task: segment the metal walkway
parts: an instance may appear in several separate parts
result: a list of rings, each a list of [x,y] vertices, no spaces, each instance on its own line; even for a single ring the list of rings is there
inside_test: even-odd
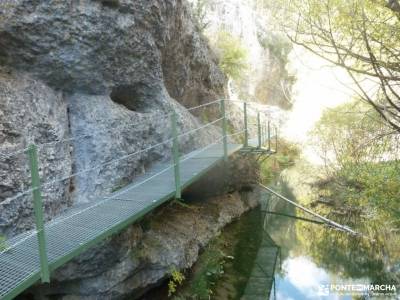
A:
[[[277,134],[275,134],[275,150],[271,150],[271,130],[269,121],[262,120],[260,112],[256,110],[257,122],[252,124],[248,122],[247,103],[243,103],[243,129],[228,135],[228,116],[225,111],[225,104],[234,102],[225,100],[218,100],[187,109],[189,111],[212,105],[220,105],[221,118],[186,132],[178,132],[177,117],[175,111],[167,115],[171,120],[171,138],[150,147],[98,165],[61,178],[57,178],[49,182],[42,182],[39,174],[38,149],[47,145],[31,145],[25,149],[21,149],[13,153],[0,154],[0,158],[8,158],[21,153],[28,154],[31,176],[32,188],[24,191],[5,200],[11,201],[32,193],[36,228],[7,240],[3,248],[0,243],[0,300],[11,300],[40,280],[45,283],[50,282],[50,273],[62,266],[86,250],[128,226],[171,198],[180,199],[182,190],[194,182],[221,161],[227,161],[229,156],[241,150],[245,153],[266,154],[270,155],[277,151]],[[146,174],[138,177],[129,185],[106,197],[71,209],[50,221],[45,223],[43,217],[43,204],[41,194],[41,187],[85,174],[91,171],[148,151],[157,147],[172,143],[172,161],[155,164]],[[221,123],[221,131],[222,137],[205,147],[182,156],[179,153],[179,138],[198,133],[203,130],[208,130],[211,126],[215,127],[217,123]],[[257,126],[257,138],[250,137],[251,130],[247,126]],[[228,140],[234,136],[240,139],[242,135],[244,144],[235,144],[234,139]],[[49,143],[49,145],[65,142],[61,140]],[[269,148],[261,148],[266,142]]]
[[[157,165],[145,175],[136,179],[132,184],[104,199],[100,199],[95,206],[77,208],[46,224],[45,229],[47,241],[47,250],[50,272],[66,263],[90,247],[124,228],[140,218],[175,195],[174,170],[172,166],[160,174],[160,170],[165,170],[171,163]],[[36,234],[31,236],[23,234],[8,242],[18,245],[7,252],[0,254],[0,299],[11,299],[41,279],[41,270],[38,240]],[[195,181],[222,160],[224,156],[222,144],[217,144],[204,151],[195,151],[182,158],[181,168],[181,184],[184,189]],[[243,145],[235,144],[228,144],[228,155],[231,155],[241,149]]]

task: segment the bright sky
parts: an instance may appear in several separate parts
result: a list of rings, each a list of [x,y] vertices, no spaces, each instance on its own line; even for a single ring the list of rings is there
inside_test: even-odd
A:
[[[369,284],[370,280],[367,278],[353,279],[343,278],[339,275],[335,274],[331,274],[322,268],[318,267],[311,258],[304,256],[290,256],[283,263],[284,276],[278,276],[276,281],[277,293],[277,299],[282,300],[336,300],[351,300],[353,296],[347,295],[342,295],[325,289],[331,284]]]
[[[330,276],[324,269],[318,268],[314,262],[306,257],[299,256],[301,257],[293,257],[286,259],[283,265],[283,269],[285,270],[286,274],[285,278],[278,277],[277,286],[279,283],[278,299],[290,300],[309,299],[323,299],[318,295],[319,287],[323,284],[328,284],[330,281]]]
[[[308,133],[320,118],[325,109],[334,107],[340,104],[351,100],[353,93],[354,84],[352,80],[345,70],[334,66],[299,46],[296,45],[290,56],[291,67],[298,78],[293,91],[294,107],[287,117],[287,121],[280,131],[288,140],[302,144],[302,152],[304,157],[314,164],[321,164],[323,162],[314,149],[308,142]]]
[[[289,115],[288,120],[283,129],[283,134],[290,140],[302,143],[307,142],[307,132],[312,129],[314,125],[320,118],[324,109],[328,107],[333,107],[350,100],[350,96],[352,93],[351,89],[344,86],[347,84],[352,86],[351,79],[343,69],[330,65],[322,59],[298,46],[295,46],[290,58],[291,66],[295,72],[298,80],[294,87],[294,95],[295,103],[292,111]]]

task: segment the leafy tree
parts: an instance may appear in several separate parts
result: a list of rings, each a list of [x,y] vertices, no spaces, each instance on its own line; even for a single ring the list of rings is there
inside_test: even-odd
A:
[[[361,102],[355,102],[339,106],[325,112],[312,133],[315,145],[319,148],[321,154],[325,161],[328,178],[319,187],[327,190],[323,193],[336,203],[335,213],[341,213],[348,214],[352,212],[367,215],[369,219],[385,223],[389,222],[391,227],[400,228],[400,204],[398,200],[400,196],[400,163],[398,159],[398,135],[393,135],[393,130],[389,130],[387,126],[380,121],[376,112]]]
[[[400,12],[398,0],[288,0],[281,0],[279,4],[280,20],[283,29],[291,41],[305,48],[328,61],[347,70],[357,87],[357,93],[359,97],[373,107],[378,114],[393,128],[400,133],[400,92],[399,88],[400,80]]]
[[[392,152],[396,152],[397,150],[395,137],[397,132],[388,127],[386,124],[381,122],[378,113],[367,105],[360,101],[355,101],[340,105],[335,108],[326,110],[311,133],[313,142],[322,157],[325,161],[326,166],[335,168],[339,167],[342,168],[349,164],[358,164],[381,160]]]

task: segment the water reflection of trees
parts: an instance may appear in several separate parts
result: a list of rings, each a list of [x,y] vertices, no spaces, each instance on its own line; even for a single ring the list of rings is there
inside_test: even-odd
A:
[[[297,229],[297,235],[304,251],[312,257],[318,265],[334,273],[339,274],[343,277],[348,278],[368,278],[374,283],[394,283],[399,281],[387,266],[390,260],[389,255],[393,257],[396,253],[396,249],[389,249],[387,244],[380,240],[372,240],[366,237],[358,236],[353,236],[346,233],[321,226],[312,225],[300,222],[296,225]]]
[[[274,240],[282,247],[282,259],[288,258],[290,250],[292,255],[303,255],[310,256],[318,266],[344,278],[369,278],[372,283],[383,284],[400,284],[399,272],[395,270],[396,266],[400,261],[400,236],[387,224],[392,224],[389,220],[364,218],[358,211],[351,211],[345,214],[335,214],[332,207],[319,205],[316,209],[322,214],[331,218],[336,222],[349,226],[358,232],[363,233],[359,237],[321,225],[285,217],[269,216],[268,224]],[[269,209],[297,217],[311,217],[304,212],[287,203],[271,197]],[[281,182],[278,187],[281,193],[291,199],[296,199],[295,195],[285,182]],[[303,198],[304,202],[311,202]]]

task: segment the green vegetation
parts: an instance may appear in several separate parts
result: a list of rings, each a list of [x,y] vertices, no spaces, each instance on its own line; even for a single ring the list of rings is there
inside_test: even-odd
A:
[[[191,4],[192,8],[192,12],[196,26],[201,33],[205,31],[209,25],[209,22],[206,21],[208,4],[209,5],[210,4],[210,0],[197,0],[192,3]]]
[[[240,80],[248,68],[248,61],[247,63],[248,52],[246,48],[242,45],[242,41],[228,32],[224,31],[220,31],[216,36],[215,47],[220,60],[220,67],[227,76],[235,80]]]
[[[179,271],[175,269],[174,268],[171,272],[171,278],[168,284],[168,297],[171,297],[176,291],[177,286],[182,285],[183,281],[185,280],[185,276]]]
[[[400,241],[399,236],[391,235],[377,223],[370,220],[364,220],[355,214],[338,215],[331,214],[330,217],[343,224],[349,224],[355,230],[365,233],[369,231],[380,231],[381,235],[374,239],[359,236],[355,237],[339,231],[333,230],[329,230],[325,227],[304,222],[297,222],[296,227],[296,236],[302,246],[302,251],[313,258],[318,265],[335,274],[339,274],[345,278],[369,278],[374,284],[397,284],[400,278],[396,278],[395,274],[390,272],[388,266],[394,266],[400,259],[399,249]],[[326,207],[324,213],[330,213]]]
[[[279,177],[279,174],[285,169],[294,165],[296,161],[300,155],[300,148],[295,144],[289,142],[283,139],[278,139],[278,154],[274,155],[262,162],[260,167],[261,173],[261,181],[265,184],[269,184]],[[272,148],[276,147],[273,144]]]
[[[312,132],[313,142],[322,157],[325,161],[325,165],[335,169],[345,167],[349,164],[359,164],[383,159],[383,156],[389,155],[394,145],[393,135],[395,132],[382,123],[379,117],[378,113],[362,102],[357,100],[352,102],[341,105],[333,109],[326,110]]]
[[[390,220],[390,227],[400,228],[400,204],[398,200],[400,196],[400,163],[397,158],[397,136],[393,130],[380,121],[378,113],[362,102],[345,104],[325,112],[313,131],[314,142],[319,149],[321,155],[325,162],[326,177],[317,185],[327,199],[337,205],[341,210],[350,211],[357,211],[361,214],[367,214],[369,220],[386,223]]]
[[[197,272],[192,282],[192,294],[198,299],[209,299],[212,294],[212,288],[215,283],[222,274],[224,273],[225,255],[223,252],[218,249],[209,248],[209,249],[202,258],[202,265]]]
[[[293,43],[298,44],[329,62],[346,70],[357,88],[357,94],[377,112],[382,121],[398,132],[400,132],[400,107],[399,102],[400,94],[397,88],[400,80],[399,56],[398,51],[400,44],[400,6],[398,0],[289,0],[274,1],[277,9],[273,15],[277,16],[283,30]],[[375,86],[375,90],[371,94],[371,81]]]
[[[400,181],[400,163],[398,159],[397,140],[396,131],[381,120],[378,113],[368,105],[360,101],[354,101],[325,111],[312,132],[313,142],[324,161],[324,165],[315,173],[320,173],[319,179],[312,185],[311,192],[296,188],[301,195],[296,198],[305,205],[311,206],[313,210],[337,222],[348,226],[363,235],[357,237],[304,222],[297,222],[296,235],[307,253],[321,266],[345,277],[358,278],[370,278],[374,283],[395,284],[400,280],[389,268],[396,265],[400,258],[400,238],[398,234],[400,227]],[[298,176],[304,177],[304,170],[299,170]]]
[[[171,294],[177,292],[173,299],[175,300],[182,299],[196,299],[203,300],[209,299],[212,294],[212,287],[224,272],[224,267],[227,257],[214,242],[207,246],[204,252],[196,263],[196,266],[189,280],[182,289],[177,291],[177,285],[175,284],[176,280],[171,279],[169,283],[169,293]]]
[[[343,278],[362,279],[369,279],[376,284],[398,284],[400,280],[399,273],[396,274],[396,266],[400,259],[400,236],[389,222],[394,218],[388,218],[388,222],[384,223],[380,220],[376,220],[363,211],[363,207],[342,206],[342,202],[331,203],[326,193],[326,180],[325,189],[309,187],[309,176],[317,176],[321,173],[322,168],[297,163],[295,167],[285,171],[277,188],[284,196],[297,201],[303,205],[341,224],[347,225],[363,235],[355,236],[321,225],[300,221],[292,221],[292,227],[289,220],[279,217],[275,221],[281,231],[274,235],[275,241],[284,248],[282,254],[286,258],[285,247],[293,247],[293,241],[296,245],[296,256],[309,256],[320,267]],[[275,199],[275,211],[309,219],[313,217],[289,204],[283,203]],[[336,200],[341,200],[342,195],[334,195]],[[287,236],[286,232],[291,232],[291,236]]]
[[[272,56],[282,62],[282,65],[286,65],[289,61],[289,55],[293,48],[293,44],[286,38],[284,36],[278,35],[267,35],[263,36],[259,34],[258,39],[262,47],[269,50]]]
[[[341,197],[343,204],[350,206],[354,209],[358,207],[363,207],[364,212],[370,215],[370,220],[379,220],[385,224],[389,219],[392,227],[400,228],[400,204],[398,200],[400,199],[400,162],[385,162],[383,163],[368,163],[360,165],[349,164],[337,174],[336,184],[330,187],[330,192],[339,192],[335,197]],[[346,182],[345,188],[338,189],[337,183]]]
[[[211,298],[230,299],[239,299],[245,288],[249,277],[253,268],[254,260],[257,255],[262,238],[262,231],[259,230],[261,222],[262,215],[260,210],[252,210],[239,220],[227,226],[219,236],[210,241],[199,256],[199,258],[188,274],[187,279],[181,287],[177,288],[176,294],[172,299],[177,300],[184,299],[207,300]]]

